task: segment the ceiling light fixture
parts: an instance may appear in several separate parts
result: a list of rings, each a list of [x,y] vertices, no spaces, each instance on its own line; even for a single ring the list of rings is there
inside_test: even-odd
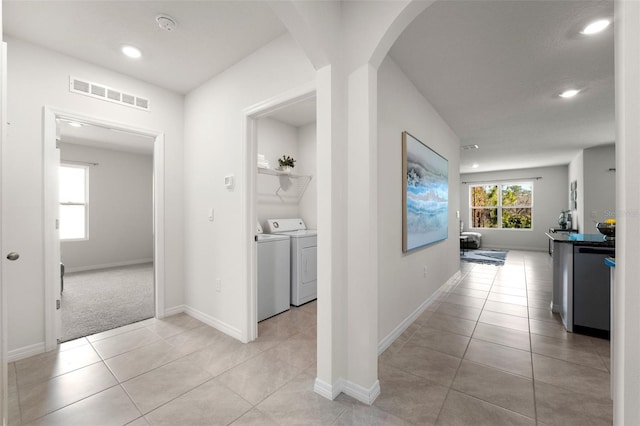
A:
[[[461,146],[461,149],[464,150],[468,150],[479,149],[479,146],[476,144],[472,144],[470,145],[465,145]]]
[[[592,22],[586,26],[584,28],[580,33],[586,35],[591,35],[596,34],[606,29],[610,25],[611,21],[608,19],[601,19]]]
[[[177,27],[177,22],[171,17],[167,15],[159,15],[156,17],[156,21],[158,25],[162,30],[169,31],[169,32],[174,31]]]
[[[576,96],[580,91],[581,90],[575,89],[569,89],[559,94],[560,97],[563,98],[567,99],[568,98],[572,98]]]
[[[129,45],[124,45],[126,46],[122,46],[121,50],[124,55],[128,57],[133,59],[137,59],[141,57],[142,56],[141,51],[137,48],[133,46]]]
[[[474,168],[474,169],[479,167],[479,164],[477,163],[473,163],[471,167]]]

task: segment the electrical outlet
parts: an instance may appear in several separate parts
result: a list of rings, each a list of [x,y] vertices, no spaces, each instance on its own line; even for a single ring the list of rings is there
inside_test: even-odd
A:
[[[428,267],[426,266],[425,265],[423,271],[424,277],[427,277],[428,275]]]
[[[216,292],[220,293],[221,292],[222,284],[221,279],[217,278],[215,288]]]

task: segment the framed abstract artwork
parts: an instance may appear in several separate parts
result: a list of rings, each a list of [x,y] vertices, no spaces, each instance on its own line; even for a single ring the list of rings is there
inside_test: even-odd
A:
[[[443,157],[407,132],[402,132],[403,213],[403,252],[408,252],[433,243],[447,239],[448,235],[448,160]]]

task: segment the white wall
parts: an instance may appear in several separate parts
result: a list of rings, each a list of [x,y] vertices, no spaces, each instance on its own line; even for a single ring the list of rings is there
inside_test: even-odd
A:
[[[278,169],[278,158],[285,154],[297,160],[294,172],[299,173],[300,162],[298,152],[297,129],[292,126],[270,118],[262,118],[258,120],[257,139],[257,151],[265,156],[265,160],[269,161],[270,169]],[[267,219],[282,218],[294,218],[299,216],[298,201],[286,197],[292,193],[283,188],[280,193],[285,197],[279,197],[275,192],[282,186],[291,185],[295,181],[289,178],[263,174],[258,174],[256,183],[257,193],[257,212],[258,220],[264,229]]]
[[[586,149],[584,151],[584,195],[583,199],[585,220],[584,233],[598,233],[594,221],[600,222],[606,219],[615,217],[615,182],[616,172],[608,170],[616,167],[615,160],[615,145],[607,145]]]
[[[297,198],[299,191],[300,179],[264,174],[257,174],[257,212],[258,220],[264,229],[267,219],[280,218],[294,218],[301,217],[309,229],[317,229],[316,152],[316,127],[315,123],[299,127],[295,127],[277,120],[262,117],[258,122],[257,139],[258,153],[263,154],[269,163],[271,169],[276,169],[278,165],[278,158],[285,154],[296,159],[295,167],[292,173],[312,177],[301,197]]]
[[[459,140],[430,104],[416,89],[391,58],[387,56],[378,72],[379,107],[378,148],[378,202],[379,244],[378,257],[379,289],[378,340],[382,340],[459,270],[459,244],[456,212],[459,208]],[[408,131],[448,160],[449,178],[449,239],[406,254],[402,253],[402,152],[401,131]],[[428,276],[424,278],[424,267],[428,267]]]
[[[60,154],[62,163],[66,161],[75,161],[99,164],[89,166],[89,227],[88,240],[61,242],[61,257],[67,272],[153,261],[153,156],[114,150],[62,143]]]
[[[615,145],[604,145],[583,150],[573,159],[569,166],[569,182],[577,181],[577,209],[572,212],[574,219],[574,228],[580,232],[589,234],[598,233],[594,221],[602,221],[606,219],[615,217],[615,210],[616,172],[608,169],[616,167],[615,158]]]
[[[311,176],[310,182],[299,203],[299,215],[305,222],[308,229],[317,229],[317,151],[317,128],[316,123],[313,123],[297,128],[298,148],[298,155],[299,161],[297,162],[296,173],[303,175]]]
[[[584,151],[581,151],[571,162],[568,167],[569,185],[573,182],[576,182],[577,186],[577,196],[576,209],[574,209],[570,199],[570,191],[569,193],[567,201],[572,213],[572,228],[578,230],[579,232],[583,232],[584,226],[584,205],[585,207],[584,199],[585,192],[584,179]]]
[[[244,155],[242,117],[244,109],[292,89],[315,81],[315,71],[303,53],[290,36],[285,34],[188,94],[185,100],[185,143],[184,147],[185,175],[184,197],[185,209],[185,301],[188,306],[210,322],[239,337],[247,317],[247,275],[243,245],[245,219],[241,213],[246,203],[242,195],[246,183],[243,179]],[[235,174],[236,188],[230,191],[224,187],[223,181],[226,174]],[[208,221],[208,210],[215,208],[215,221]],[[221,279],[221,291],[216,293],[214,283],[217,278]]]
[[[568,170],[567,166],[550,167],[512,170],[495,172],[477,173],[461,175],[461,182],[476,182],[481,183],[489,181],[506,181],[525,178],[538,177],[543,179],[533,181],[534,188],[532,217],[533,223],[531,230],[509,229],[481,229],[476,231],[482,233],[482,246],[488,248],[520,249],[527,250],[548,250],[548,239],[545,234],[550,227],[557,227],[560,212],[567,209],[568,191]],[[464,230],[469,230],[470,217],[469,200],[469,185],[460,183],[460,198],[461,218],[464,222]]]
[[[37,346],[44,342],[44,335],[43,200],[43,106],[47,105],[69,111],[131,126],[165,132],[165,242],[166,308],[183,304],[183,251],[182,247],[183,201],[182,195],[183,181],[182,141],[183,133],[183,96],[67,56],[14,39],[8,39],[8,117],[9,125],[3,173],[4,220],[8,224],[3,235],[3,244],[22,254],[20,260],[5,268],[9,305],[9,351]],[[147,112],[68,92],[70,75],[129,91],[151,99],[152,109]]]

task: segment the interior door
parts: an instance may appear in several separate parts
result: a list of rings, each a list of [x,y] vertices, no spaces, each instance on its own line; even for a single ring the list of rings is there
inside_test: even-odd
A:
[[[55,154],[54,154],[56,170],[50,174],[51,184],[55,189],[55,201],[56,205],[55,212],[55,236],[53,244],[53,258],[59,261],[57,263],[62,264],[59,233],[59,224],[60,220],[59,209],[59,174],[58,170],[60,163],[59,130],[58,124],[56,128]],[[62,285],[61,274],[57,268],[55,276],[54,283],[56,302],[56,308],[54,314],[54,320],[55,338],[58,343],[61,337],[62,329],[61,311],[62,307]]]
[[[7,393],[8,387],[7,374],[7,310],[5,282],[3,275],[4,268],[3,267],[5,252],[5,247],[0,243],[0,253],[4,256],[0,262],[0,414],[0,423],[4,424],[8,424],[8,397]],[[0,56],[0,188],[2,188],[2,177],[3,145],[6,140],[6,52],[6,43],[2,42]],[[0,197],[0,242],[2,242],[3,215],[2,214],[3,204],[1,194]]]
[[[45,159],[43,171],[44,175],[44,278],[45,304],[44,308],[45,318],[45,350],[53,350],[57,346],[61,333],[61,302],[60,263],[59,218],[59,175],[60,151],[57,146],[59,133],[56,114],[45,106],[44,111],[44,135],[43,154]]]

